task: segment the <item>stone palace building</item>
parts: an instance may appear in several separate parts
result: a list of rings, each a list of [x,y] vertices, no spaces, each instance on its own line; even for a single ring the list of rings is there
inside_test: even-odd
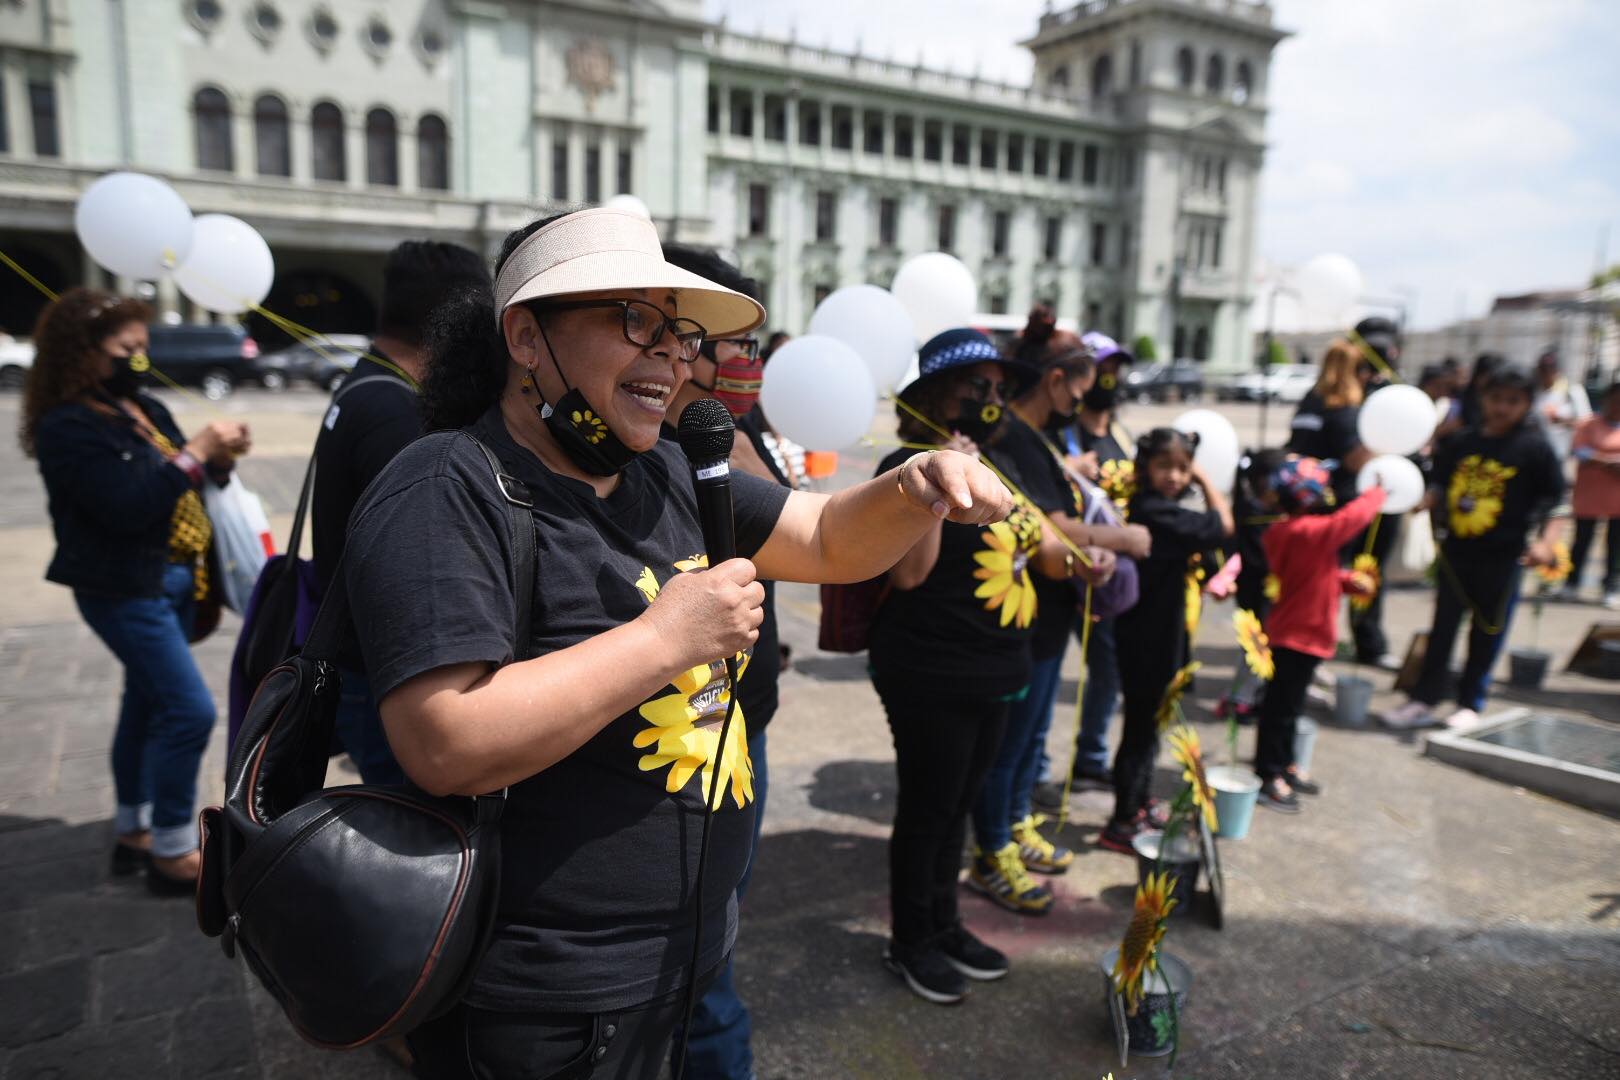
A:
[[[646,201],[665,238],[719,246],[766,285],[771,327],[800,331],[819,298],[844,283],[887,283],[906,256],[935,249],[956,253],[978,276],[981,312],[1022,314],[1033,301],[1050,301],[1062,316],[1125,338],[1153,336],[1160,352],[1231,368],[1249,365],[1257,203],[1271,52],[1284,37],[1267,4],[1245,0],[1088,0],[1043,14],[1023,42],[1035,58],[1032,84],[1014,86],[877,57],[740,34],[708,21],[694,0],[0,0],[0,248],[52,285],[107,281],[74,241],[71,217],[77,194],[100,173],[122,166],[166,177],[197,212],[235,213],[263,232],[278,262],[269,308],[326,331],[369,330],[384,252],[406,237],[437,237],[492,251],[504,232],[538,214],[631,192]],[[0,289],[0,327],[24,333],[38,304],[14,277]],[[167,311],[198,317],[166,281],[152,286]],[[1020,32],[1001,28],[987,6],[984,33]]]

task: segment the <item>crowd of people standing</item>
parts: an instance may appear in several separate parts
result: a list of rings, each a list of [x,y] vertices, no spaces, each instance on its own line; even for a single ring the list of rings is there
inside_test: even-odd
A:
[[[1252,449],[1236,476],[1210,476],[1195,437],[1167,427],[1132,436],[1119,415],[1128,351],[1102,333],[1067,334],[1042,307],[1008,349],[969,326],[949,329],[921,345],[917,378],[896,397],[898,444],[869,479],[828,496],[804,489],[802,458],[760,410],[759,286],[713,252],[659,242],[650,221],[599,209],[539,220],[508,235],[491,273],[477,254],[447,243],[407,243],[390,255],[374,344],[325,411],[313,455],[317,591],[343,591],[354,619],[336,735],[368,784],[404,784],[440,796],[507,790],[500,905],[492,943],[461,1002],[410,1036],[422,1076],[656,1076],[681,1025],[683,991],[701,989],[686,1037],[686,1077],[751,1077],[750,1017],[732,978],[738,930],[769,784],[767,740],[783,668],[772,582],[884,582],[870,619],[869,672],[893,739],[899,793],[888,853],[891,931],[882,962],[922,999],[946,1005],[1007,974],[1010,961],[964,924],[957,894],[968,887],[1018,915],[1045,915],[1074,856],[1041,816],[1079,786],[1113,790],[1098,847],[1123,854],[1166,818],[1151,785],[1165,694],[1191,656],[1197,571],[1239,553],[1238,601],[1262,617],[1276,653],[1276,676],[1237,695],[1259,721],[1254,759],[1264,805],[1291,813],[1322,789],[1293,761],[1294,725],[1322,661],[1335,655],[1343,596],[1360,597],[1349,623],[1356,659],[1393,668],[1378,590],[1355,557],[1385,561],[1402,529],[1377,488],[1358,495],[1357,410],[1399,367],[1399,329],[1374,318],[1331,347],[1282,447]],[[252,441],[244,424],[214,420],[188,439],[141,381],[149,310],[137,301],[75,288],[44,311],[20,431],[44,478],[59,548],[46,576],[72,590],[82,618],[125,667],[125,687],[110,758],[117,800],[111,868],[174,896],[196,888],[196,775],[216,711],[189,648],[216,614],[205,486],[223,484]],[[1478,717],[1527,567],[1552,564],[1566,459],[1574,460],[1575,578],[1607,521],[1605,593],[1620,605],[1620,381],[1593,414],[1552,363],[1529,373],[1484,356],[1465,384],[1447,369],[1423,373],[1442,420],[1424,452],[1440,566],[1428,653],[1410,702],[1384,717],[1396,729],[1442,722],[1434,708],[1454,688],[1459,724]],[[691,483],[670,422],[703,397],[733,414],[739,434],[730,458],[738,558],[709,566]],[[529,642],[515,641],[504,492],[482,449],[528,489],[539,549]],[[1061,670],[1070,640],[1080,642],[1086,677],[1073,756],[1046,759]],[[1446,683],[1452,642],[1470,618],[1469,659],[1458,687]],[[692,880],[705,815],[715,830],[703,896]],[[718,722],[734,703],[735,735],[721,747]]]

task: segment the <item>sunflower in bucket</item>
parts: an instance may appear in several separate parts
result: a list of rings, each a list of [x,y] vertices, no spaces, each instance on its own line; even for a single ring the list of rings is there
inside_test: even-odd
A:
[[[1158,947],[1166,931],[1166,921],[1177,902],[1170,896],[1175,878],[1167,872],[1149,873],[1136,890],[1132,917],[1122,938],[1112,976],[1115,990],[1123,998],[1128,1014],[1134,1015],[1143,996],[1146,976],[1157,970]]]
[[[1188,783],[1187,793],[1193,807],[1202,814],[1205,822],[1212,831],[1219,827],[1215,805],[1213,789],[1209,783],[1203,761],[1200,741],[1196,730],[1184,724],[1178,724],[1171,729],[1168,735],[1172,758],[1183,767],[1182,777]]]

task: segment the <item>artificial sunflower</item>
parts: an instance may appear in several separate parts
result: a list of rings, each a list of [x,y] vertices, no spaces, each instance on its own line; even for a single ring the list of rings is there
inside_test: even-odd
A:
[[[1185,617],[1186,629],[1189,637],[1195,636],[1201,619],[1202,603],[1202,585],[1204,573],[1201,567],[1193,567],[1188,570],[1185,577]]]
[[[1178,671],[1166,688],[1156,715],[1157,726],[1160,731],[1164,730],[1173,720],[1181,698],[1191,685],[1194,676],[1201,667],[1201,662],[1192,661]]]
[[[638,711],[650,726],[636,733],[632,744],[638,749],[652,748],[637,763],[642,772],[668,767],[664,788],[671,794],[683,791],[694,775],[700,775],[701,792],[707,795],[713,784],[714,800],[711,809],[718,810],[728,789],[739,810],[754,799],[752,763],[747,750],[747,727],[740,701],[735,707],[723,754],[719,753],[719,737],[731,696],[724,664],[717,662],[695,667],[677,676],[671,684],[675,692],[644,703]],[[746,653],[739,657],[739,682],[751,659]],[[719,771],[718,784],[713,779],[717,756]]]
[[[1263,594],[1266,600],[1275,604],[1281,596],[1281,582],[1277,575],[1268,572],[1263,581]]]
[[[1212,832],[1219,827],[1213,791],[1208,781],[1202,757],[1200,740],[1195,730],[1183,723],[1171,728],[1168,737],[1173,759],[1183,766],[1183,778],[1188,784],[1194,806],[1201,811],[1205,821]]]
[[[978,566],[972,575],[982,583],[975,590],[974,597],[985,600],[984,608],[988,611],[1000,608],[999,623],[1004,627],[1011,623],[1022,629],[1032,625],[1036,611],[1036,592],[1027,566],[1039,543],[1039,524],[1025,511],[1018,509],[1006,521],[993,523],[981,534],[987,550],[976,552],[973,557]],[[1031,530],[1024,519],[1035,524]]]
[[[604,421],[591,410],[587,409],[582,411],[575,411],[571,413],[571,420],[574,427],[579,430],[588,442],[593,445],[598,444],[606,438],[609,432],[607,426]]]
[[[1546,586],[1557,586],[1566,581],[1573,571],[1573,564],[1569,547],[1564,542],[1560,541],[1553,545],[1553,552],[1555,561],[1553,565],[1539,565],[1535,567],[1535,574]]]
[[[1254,612],[1246,609],[1237,609],[1233,615],[1233,626],[1247,666],[1254,675],[1269,681],[1275,676],[1275,661],[1269,645],[1269,639],[1263,630],[1261,620]]]
[[[1115,991],[1124,998],[1128,1014],[1134,1015],[1143,994],[1145,976],[1157,969],[1157,950],[1165,932],[1165,922],[1177,902],[1169,896],[1174,879],[1168,872],[1150,873],[1136,891],[1132,917],[1123,937],[1112,974]]]
[[[1371,605],[1381,585],[1381,573],[1377,558],[1369,553],[1362,553],[1355,556],[1351,569],[1351,575],[1357,590],[1351,593],[1350,602],[1353,611],[1360,612],[1366,611]]]
[[[1464,457],[1458,465],[1449,483],[1447,493],[1450,532],[1460,538],[1478,537],[1495,526],[1502,511],[1506,485],[1518,472],[1517,468],[1475,454]]]
[[[1108,460],[1101,465],[1099,475],[1099,485],[1120,510],[1126,510],[1136,490],[1136,474],[1134,462],[1128,459]]]

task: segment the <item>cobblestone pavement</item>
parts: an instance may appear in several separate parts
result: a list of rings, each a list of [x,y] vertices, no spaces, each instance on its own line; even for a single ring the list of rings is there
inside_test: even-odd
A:
[[[1296,818],[1260,813],[1249,839],[1225,845],[1228,926],[1217,933],[1196,916],[1174,920],[1165,944],[1196,973],[1175,1075],[1188,1078],[1577,1077],[1620,1076],[1620,830],[1612,820],[1424,759],[1416,739],[1323,726],[1314,768],[1327,790]],[[1127,922],[1135,871],[1130,861],[1090,846],[1109,804],[1099,793],[1080,794],[1063,841],[1082,850],[1050,917],[1024,920],[966,897],[969,924],[1013,957],[1014,973],[953,1010],[925,1005],[878,966],[886,923],[885,837],[893,806],[892,748],[861,659],[814,650],[814,589],[782,588],[782,626],[799,659],[783,684],[783,710],[770,730],[771,803],[737,953],[740,989],[754,1011],[760,1077],[982,1078],[1167,1076],[1164,1062],[1113,1059],[1097,961]],[[151,898],[137,880],[107,876],[112,794],[106,756],[121,678],[116,664],[73,613],[64,590],[35,583],[50,551],[31,463],[0,449],[0,542],[13,566],[0,591],[0,1080],[89,1077],[402,1077],[400,1069],[373,1051],[333,1054],[305,1047],[249,975],[197,932],[188,903]],[[318,397],[241,395],[230,407],[254,418],[262,454],[245,471],[276,512],[287,510],[301,464],[298,439],[313,429]],[[1620,721],[1615,686],[1556,671],[1536,696],[1503,689],[1497,701]],[[1209,605],[1200,655],[1207,665],[1194,714],[1212,758],[1223,756],[1223,734],[1205,712],[1235,663],[1225,608]],[[1601,612],[1586,606],[1549,607],[1541,643],[1565,656]],[[1421,589],[1391,592],[1389,624],[1398,643],[1426,624],[1429,596]],[[197,656],[219,700],[236,624],[231,617]],[[1071,730],[1076,671],[1072,649],[1051,749],[1059,754]],[[223,720],[203,765],[204,798],[220,797]],[[0,399],[0,428],[9,428],[15,400]],[[870,455],[847,461],[850,476],[871,469]]]

